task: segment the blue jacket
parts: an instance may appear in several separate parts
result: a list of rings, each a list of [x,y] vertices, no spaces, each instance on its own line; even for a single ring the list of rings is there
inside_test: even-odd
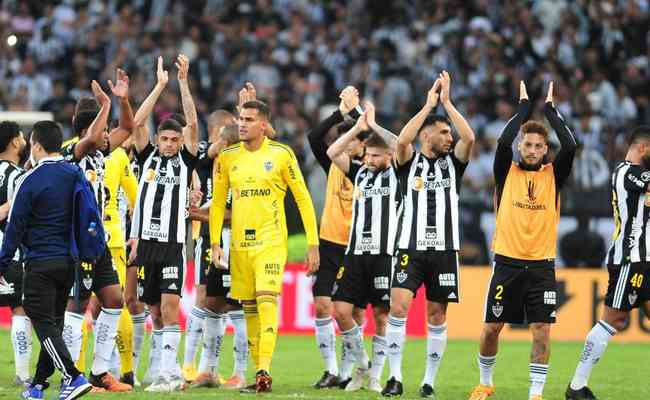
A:
[[[32,170],[23,176],[17,186],[0,253],[0,274],[4,274],[19,245],[23,246],[26,261],[41,259],[72,259],[70,239],[72,230],[73,210],[73,197],[77,179],[82,172],[78,167],[64,161],[62,157],[43,158]]]

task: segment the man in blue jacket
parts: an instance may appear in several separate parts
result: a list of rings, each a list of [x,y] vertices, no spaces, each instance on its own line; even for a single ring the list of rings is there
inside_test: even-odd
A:
[[[33,325],[41,344],[41,350],[33,383],[23,395],[23,399],[43,399],[43,389],[48,387],[47,379],[53,374],[55,367],[60,371],[63,379],[59,400],[72,400],[85,394],[93,388],[76,368],[62,339],[64,313],[69,293],[74,280],[74,262],[72,257],[70,240],[73,220],[73,196],[77,180],[81,175],[79,168],[64,161],[59,152],[62,144],[62,131],[56,123],[49,121],[40,121],[34,125],[31,137],[31,159],[33,167],[17,185],[0,253],[0,276],[4,275],[18,247],[22,246],[25,255],[24,296],[24,308]]]

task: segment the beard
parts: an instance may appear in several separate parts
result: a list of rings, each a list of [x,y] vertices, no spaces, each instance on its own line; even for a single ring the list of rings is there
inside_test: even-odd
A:
[[[520,166],[525,170],[531,171],[535,171],[539,170],[544,160],[543,158],[539,161],[535,163],[531,163],[529,162],[524,158],[522,158],[520,162]]]
[[[28,146],[23,146],[23,147],[19,153],[19,164],[22,165],[30,158],[31,152],[28,151]]]

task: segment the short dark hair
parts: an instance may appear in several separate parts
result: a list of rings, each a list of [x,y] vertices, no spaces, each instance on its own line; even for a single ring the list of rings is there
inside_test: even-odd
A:
[[[448,117],[444,115],[439,115],[436,114],[432,115],[428,115],[418,132],[418,134],[423,131],[426,127],[435,125],[437,123],[443,123],[447,125],[451,128],[452,124]]]
[[[165,130],[171,130],[176,132],[180,134],[182,134],[182,127],[178,121],[174,119],[170,118],[164,120],[160,123],[158,127],[157,132],[158,133]]]
[[[170,119],[177,121],[181,127],[185,127],[187,124],[185,117],[182,114],[178,113],[173,113],[172,115],[167,118]]]
[[[85,98],[80,98],[76,104],[73,119],[73,130],[76,135],[80,135],[83,130],[89,128],[99,112],[99,107],[96,100],[91,97],[83,97]]]
[[[32,142],[40,144],[47,153],[59,152],[61,149],[63,138],[62,130],[59,124],[53,121],[39,121],[34,124],[31,137]]]
[[[365,142],[365,146],[368,147],[377,147],[385,149],[388,149],[389,147],[388,145],[382,137],[375,132],[372,132],[368,137]]]
[[[548,141],[548,137],[549,133],[544,124],[538,121],[534,120],[530,120],[525,122],[521,127],[522,136],[529,134],[538,134],[542,136],[547,143]]]
[[[265,103],[259,100],[253,100],[246,102],[242,105],[242,109],[254,109],[258,110],[258,114],[262,116],[267,120],[271,121],[271,115],[269,106]]]
[[[81,112],[87,111],[91,111],[97,113],[99,112],[99,106],[97,102],[94,98],[90,97],[84,97],[79,99],[75,107],[75,114]]]
[[[19,136],[21,131],[19,126],[16,122],[12,121],[2,121],[0,124],[0,152],[5,152],[10,142],[15,138]]]
[[[633,129],[630,136],[629,141],[630,145],[638,143],[644,140],[650,140],[650,125],[642,125]]]

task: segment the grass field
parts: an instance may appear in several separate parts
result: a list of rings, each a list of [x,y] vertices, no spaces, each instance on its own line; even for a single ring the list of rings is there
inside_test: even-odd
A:
[[[337,390],[318,391],[310,388],[310,384],[318,378],[324,369],[313,336],[280,336],[271,373],[274,380],[273,393],[263,396],[273,399],[361,399],[381,397],[371,392],[363,391],[351,394]],[[593,373],[590,386],[601,400],[641,400],[650,399],[650,387],[646,385],[648,377],[647,363],[650,350],[649,345],[627,344],[610,344],[608,351]],[[478,371],[475,360],[477,343],[469,341],[451,341],[444,357],[436,388],[439,400],[465,400],[478,378]],[[492,398],[496,400],[528,399],[528,364],[529,344],[524,342],[502,343],[495,372],[496,393]],[[563,400],[566,386],[571,377],[582,345],[578,343],[553,343],[550,372],[545,391],[545,400]],[[405,398],[417,398],[417,392],[424,368],[425,341],[413,339],[407,343],[403,369],[405,384]],[[0,342],[5,346],[0,363],[0,397],[15,398],[19,395],[19,390],[13,386],[13,359],[8,331],[0,329]],[[162,394],[153,396],[167,399],[186,398],[203,398],[226,399],[251,396],[218,389],[203,389],[171,394]],[[229,334],[225,340],[220,372],[228,376],[232,369],[232,338]],[[118,395],[125,400],[144,400],[153,397],[139,389],[134,393]],[[58,390],[48,390],[45,398],[54,399],[58,394]],[[116,398],[116,394],[90,395],[102,399]],[[145,362],[141,362],[139,377],[144,375]],[[389,367],[385,367],[384,380]]]

